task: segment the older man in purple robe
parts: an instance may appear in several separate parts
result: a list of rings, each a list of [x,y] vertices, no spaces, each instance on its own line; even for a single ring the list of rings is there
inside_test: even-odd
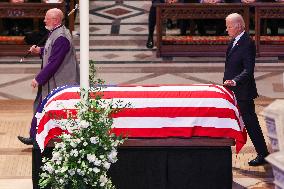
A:
[[[63,13],[60,9],[54,8],[47,11],[44,20],[46,29],[49,30],[49,35],[44,47],[38,47],[34,44],[30,49],[31,53],[40,55],[43,61],[41,70],[31,82],[31,86],[35,88],[38,87],[41,91],[37,97],[35,101],[40,101],[34,104],[40,104],[41,100],[47,96],[50,91],[60,86],[78,84],[80,79],[79,74],[79,65],[76,59],[75,49],[72,43],[72,39],[71,35],[69,31],[62,23],[63,17],[64,17]],[[36,119],[34,116],[31,123],[30,137],[26,138],[24,137],[18,136],[18,139],[23,143],[28,145],[32,145],[36,134]]]

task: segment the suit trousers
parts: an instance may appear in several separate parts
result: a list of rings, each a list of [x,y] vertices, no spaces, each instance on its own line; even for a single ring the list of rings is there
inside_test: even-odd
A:
[[[148,28],[149,36],[153,37],[151,36],[153,36],[156,24],[156,7],[152,6],[155,5],[157,3],[165,3],[165,1],[163,0],[152,0],[152,4],[150,8],[148,20]]]
[[[41,87],[42,86],[39,86],[36,98],[35,98],[33,106],[33,117],[31,122],[30,133],[30,138],[36,139],[36,135],[37,129],[36,130],[37,124],[37,118],[35,116],[38,111],[40,107],[41,101],[42,103]]]
[[[253,144],[258,155],[262,155],[264,156],[268,155],[268,150],[265,141],[257,116],[255,112],[255,106],[253,98],[252,100],[242,100],[238,101],[238,103],[243,120],[248,134]]]

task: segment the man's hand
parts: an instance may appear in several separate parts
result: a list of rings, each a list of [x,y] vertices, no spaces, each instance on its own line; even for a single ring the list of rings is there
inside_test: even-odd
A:
[[[233,80],[226,80],[224,83],[225,86],[236,86],[236,82]]]
[[[38,87],[38,83],[34,78],[31,83],[31,86],[34,88]]]
[[[203,0],[202,3],[206,3],[213,4],[223,2],[220,0]]]
[[[11,3],[24,3],[24,0],[10,0]]]
[[[166,2],[172,4],[170,3],[175,3],[179,0],[166,0]]]
[[[254,3],[256,1],[254,0],[241,0],[242,3]]]
[[[40,47],[38,47],[35,45],[34,45],[30,47],[29,51],[33,54],[40,54]]]

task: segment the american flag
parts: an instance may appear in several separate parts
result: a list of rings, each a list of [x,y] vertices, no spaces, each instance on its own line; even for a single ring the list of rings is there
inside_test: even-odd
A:
[[[234,138],[236,142],[236,151],[238,152],[246,142],[246,133],[242,119],[238,109],[236,100],[232,91],[222,86],[210,84],[196,84],[194,85],[177,85],[135,86],[108,86],[102,89],[103,95],[103,99],[116,101],[121,100],[127,103],[131,103],[131,107],[123,109],[122,111],[114,115],[113,132],[117,134],[127,133],[128,138],[137,138],[141,137],[145,138],[149,137],[154,138],[177,137],[191,137],[195,136],[204,137]],[[80,100],[79,94],[80,90],[79,86],[65,86],[55,90],[44,99],[37,114],[38,122],[38,126],[36,140],[42,152],[49,141],[49,140],[61,134],[64,132],[58,123],[49,115],[53,114],[63,115],[66,110],[76,112],[75,106]]]

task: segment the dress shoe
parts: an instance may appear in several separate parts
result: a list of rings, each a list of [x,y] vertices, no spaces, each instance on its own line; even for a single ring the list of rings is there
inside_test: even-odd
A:
[[[153,39],[153,37],[149,36],[147,41],[146,46],[148,48],[153,48],[154,44]]]
[[[256,155],[258,156],[254,159],[248,162],[249,166],[258,166],[266,164],[267,162],[265,159],[266,156],[260,155]]]
[[[167,18],[167,22],[166,26],[167,24],[167,29],[173,29],[174,27],[172,20],[168,19]]]
[[[18,136],[18,139],[24,144],[29,145],[33,145],[34,139],[29,137],[30,138],[21,137],[23,136]]]

